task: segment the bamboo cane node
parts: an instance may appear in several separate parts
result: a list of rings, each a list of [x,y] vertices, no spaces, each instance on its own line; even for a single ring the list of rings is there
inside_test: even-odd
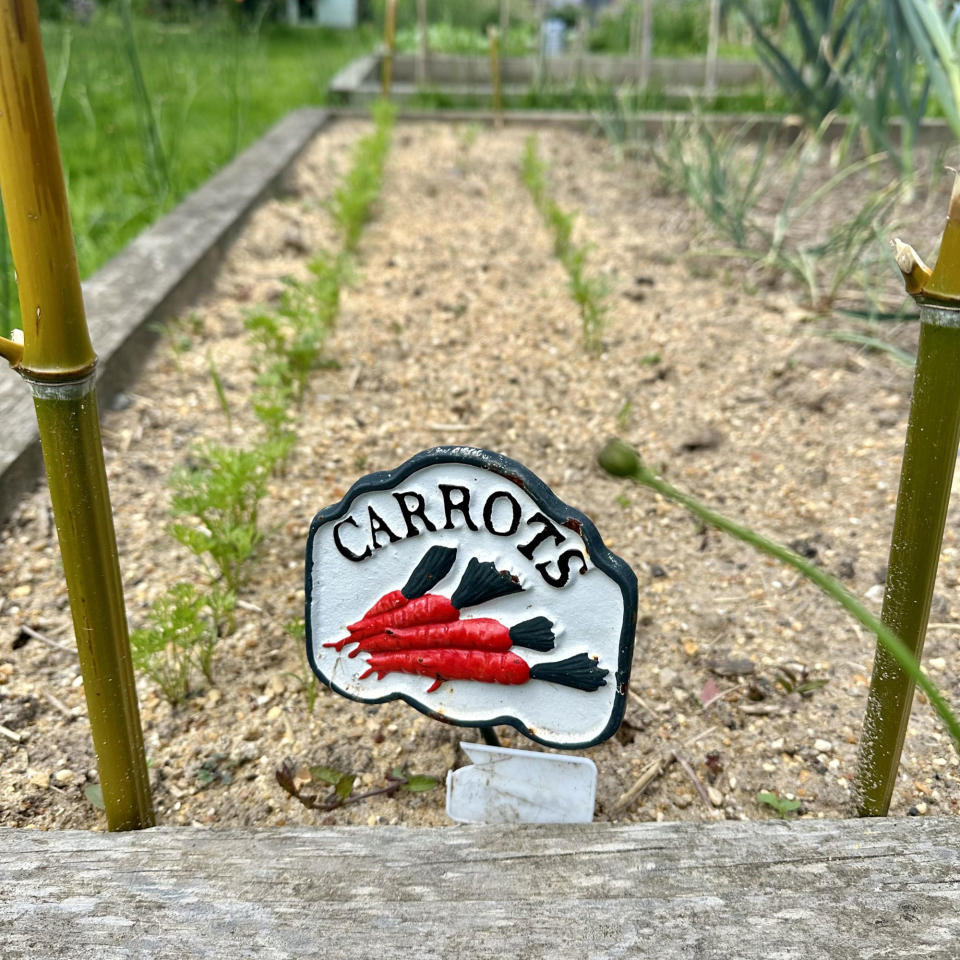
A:
[[[34,398],[48,400],[75,400],[83,397],[94,391],[96,380],[94,368],[90,368],[82,377],[74,379],[53,381],[46,379],[38,379],[26,372],[20,371],[23,379],[27,384]]]
[[[923,303],[921,307],[921,312],[920,316],[921,322],[938,327],[945,327],[960,328],[960,304],[954,307],[939,304],[935,305]]]

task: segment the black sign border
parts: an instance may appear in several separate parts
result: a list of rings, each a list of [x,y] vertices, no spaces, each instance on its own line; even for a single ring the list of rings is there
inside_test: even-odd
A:
[[[627,563],[607,548],[593,522],[584,514],[561,501],[542,480],[521,464],[503,455],[482,449],[465,446],[440,446],[420,452],[393,470],[369,474],[357,480],[339,502],[321,510],[312,521],[306,547],[305,580],[305,639],[308,662],[315,675],[332,690],[352,701],[368,704],[379,704],[399,699],[420,712],[444,723],[467,727],[512,726],[527,738],[547,747],[571,750],[592,747],[610,738],[620,726],[624,715],[632,661],[637,618],[638,596],[637,578]],[[310,615],[312,598],[313,541],[320,528],[345,516],[357,497],[366,493],[392,489],[418,470],[445,463],[465,464],[493,472],[518,485],[556,522],[577,532],[586,544],[591,562],[617,583],[623,596],[625,614],[620,636],[614,707],[607,725],[595,739],[578,744],[562,744],[549,741],[533,733],[517,717],[501,716],[482,721],[457,720],[440,714],[415,698],[403,693],[393,693],[374,699],[356,696],[340,688],[320,670],[314,658]]]

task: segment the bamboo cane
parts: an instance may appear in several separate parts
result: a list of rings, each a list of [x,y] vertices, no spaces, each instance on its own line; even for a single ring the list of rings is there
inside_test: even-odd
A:
[[[908,245],[896,243],[898,265],[903,273],[908,291],[920,302],[921,327],[914,382],[881,618],[920,662],[935,582],[960,436],[960,392],[957,372],[960,368],[960,176],[955,181],[937,263],[931,273]],[[855,784],[858,811],[861,816],[884,816],[888,811],[913,700],[914,682],[884,647],[878,645],[864,719]]]
[[[95,356],[87,328],[41,42],[35,0],[0,0],[0,184],[17,274],[23,326],[23,345],[2,341],[0,352],[20,373],[32,390],[61,550],[108,825],[111,831],[147,827],[154,822],[131,660],[114,531],[102,454],[94,379]]]
[[[395,45],[396,19],[396,0],[387,0],[385,13],[384,32],[384,50],[381,67],[382,92],[383,98],[389,98],[391,90]]]
[[[496,127],[503,127],[503,115],[501,85],[500,52],[499,45],[499,31],[494,25],[488,26],[489,55],[492,91],[492,101],[494,116],[494,123]]]
[[[429,54],[429,28],[427,10],[427,0],[417,0],[418,34],[418,53],[416,63],[416,82],[418,87],[422,89],[426,87],[427,81],[427,66]]]
[[[706,96],[715,97],[717,90],[717,71],[718,49],[720,18],[720,0],[710,0],[708,38],[708,42],[705,63],[705,74],[704,91]]]

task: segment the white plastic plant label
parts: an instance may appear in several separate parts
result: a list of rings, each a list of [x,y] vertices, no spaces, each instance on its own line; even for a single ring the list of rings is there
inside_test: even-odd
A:
[[[447,776],[446,813],[455,822],[470,823],[587,823],[593,820],[598,769],[590,759],[469,743],[460,743],[472,764],[453,771]]]
[[[509,724],[541,744],[572,749],[593,745],[613,735],[622,720],[633,647],[637,600],[636,579],[629,567],[606,548],[588,517],[564,504],[525,467],[500,455],[472,448],[446,447],[422,452],[395,470],[362,477],[339,503],[321,511],[313,521],[306,548],[306,639],[309,662],[319,678],[337,692],[357,701],[376,703],[399,698],[431,717],[466,726]]]

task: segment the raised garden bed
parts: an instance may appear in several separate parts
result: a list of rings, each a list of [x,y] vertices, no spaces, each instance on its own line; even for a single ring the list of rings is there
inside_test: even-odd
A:
[[[557,56],[538,61],[537,57],[505,57],[501,59],[502,92],[507,99],[521,97],[535,87],[558,91],[572,91],[576,85],[618,85],[636,82],[639,75],[638,61],[630,57],[587,54],[581,56]],[[396,54],[393,59],[392,96],[401,101],[426,92],[453,99],[459,103],[478,100],[489,103],[491,85],[490,64],[485,57],[432,53],[427,57],[424,81],[417,83],[417,56],[413,54]],[[334,77],[329,88],[330,95],[346,103],[364,103],[380,94],[382,55],[375,53],[355,60]],[[703,90],[706,74],[705,59],[656,58],[650,62],[650,83],[669,96],[684,97]],[[727,92],[757,85],[763,79],[759,65],[751,62],[718,61],[716,83],[719,90]]]
[[[316,371],[307,394],[297,443],[284,475],[272,481],[262,516],[267,535],[237,613],[237,630],[218,644],[214,686],[199,685],[187,703],[173,709],[145,679],[139,691],[159,819],[163,825],[445,824],[442,791],[373,800],[323,814],[304,809],[278,787],[274,771],[285,758],[358,774],[360,788],[375,788],[396,765],[441,777],[458,762],[457,740],[476,734],[439,725],[397,704],[367,707],[320,692],[311,712],[303,657],[284,625],[302,614],[302,550],[313,513],[338,499],[359,474],[395,466],[421,448],[460,442],[502,451],[534,468],[564,500],[581,506],[640,577],[640,628],[627,721],[616,738],[588,752],[600,767],[598,818],[615,820],[763,818],[757,792],[796,796],[805,818],[851,814],[850,783],[874,644],[811,587],[696,524],[673,507],[602,476],[593,460],[606,435],[620,432],[683,486],[816,558],[858,593],[873,597],[884,573],[911,373],[889,357],[820,338],[790,289],[744,290],[737,268],[689,254],[700,225],[678,198],[662,195],[650,166],[628,167],[600,140],[560,129],[539,137],[561,207],[581,211],[575,235],[593,244],[589,262],[610,277],[608,324],[599,357],[583,350],[578,313],[548,233],[520,178],[526,130],[426,124],[398,126],[378,213],[360,242],[355,275],[325,354],[338,368]],[[305,277],[312,254],[338,242],[325,204],[366,122],[344,119],[322,132],[293,171],[282,195],[256,210],[206,294],[172,324],[135,384],[113,398],[104,433],[130,618],[138,626],[149,602],[176,580],[201,579],[195,559],[167,535],[168,476],[204,437],[240,442],[256,428],[246,400],[255,375],[244,317],[281,296],[284,276]],[[41,490],[20,501],[4,530],[0,575],[0,723],[16,736],[0,738],[0,823],[21,826],[96,827],[101,816],[83,797],[95,767],[83,703],[47,497]],[[925,704],[917,704],[893,812],[946,813],[958,808],[957,757]],[[945,691],[956,689],[958,543],[956,506],[947,527],[926,663]],[[700,798],[682,764],[670,764],[630,803],[620,803],[652,760],[681,755],[707,792]],[[919,204],[910,234],[920,248],[939,228],[943,196]],[[232,416],[228,424],[209,374],[212,357]],[[909,349],[909,326],[891,336]]]

